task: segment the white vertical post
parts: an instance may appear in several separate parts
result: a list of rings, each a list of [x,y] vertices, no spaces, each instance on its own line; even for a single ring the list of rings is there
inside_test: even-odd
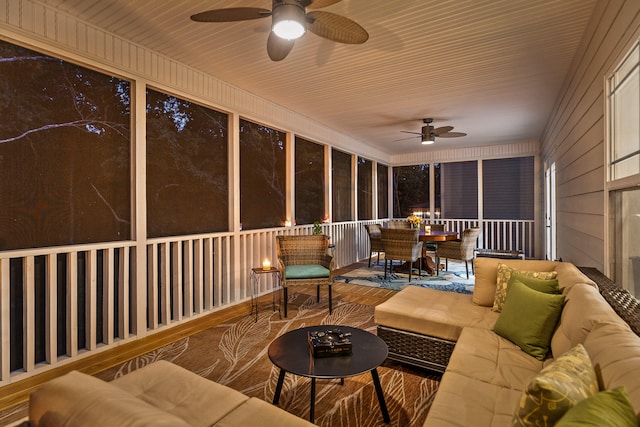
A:
[[[103,251],[103,341],[107,344],[113,344],[115,337],[114,325],[115,317],[115,257],[113,248],[108,248]]]
[[[51,364],[55,364],[57,360],[57,317],[58,313],[57,308],[57,253],[46,255],[46,269],[45,292],[45,357],[47,362]]]
[[[10,379],[10,358],[11,354],[10,337],[10,316],[11,312],[10,297],[10,258],[2,258],[0,261],[0,345],[0,380],[7,381]]]
[[[67,286],[66,313],[67,325],[66,338],[67,356],[74,357],[78,354],[78,337],[77,286],[77,252],[74,251],[67,253]]]
[[[89,350],[95,350],[97,338],[97,250],[91,250],[86,252],[85,293],[85,327],[86,349]]]
[[[28,256],[23,258],[23,333],[24,341],[23,349],[24,363],[24,368],[26,372],[32,372],[35,367],[35,297],[34,256]]]

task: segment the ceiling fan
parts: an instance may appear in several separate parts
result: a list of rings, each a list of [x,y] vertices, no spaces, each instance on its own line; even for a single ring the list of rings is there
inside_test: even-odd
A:
[[[445,138],[466,136],[466,133],[458,132],[451,132],[454,128],[451,126],[445,126],[434,128],[431,124],[434,120],[431,118],[426,118],[422,120],[426,125],[422,127],[421,132],[402,131],[400,132],[419,135],[421,140],[421,144],[433,144],[436,137],[443,137]],[[410,139],[415,137],[402,139],[400,140]]]
[[[272,0],[272,10],[249,7],[243,7],[216,9],[195,14],[191,16],[192,20],[198,22],[228,22],[250,20],[272,16],[272,30],[269,35],[267,43],[267,51],[271,60],[276,61],[283,60],[293,48],[296,39],[302,36],[308,30],[319,36],[336,42],[350,44],[361,44],[367,41],[369,35],[365,29],[351,19],[333,13],[315,10],[307,12],[305,8],[310,7],[316,9],[323,8],[337,3],[342,0]]]

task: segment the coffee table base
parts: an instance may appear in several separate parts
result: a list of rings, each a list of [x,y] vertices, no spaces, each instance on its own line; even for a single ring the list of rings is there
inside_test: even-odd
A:
[[[371,373],[378,400],[385,423],[389,423],[390,419],[385,400],[378,373],[376,367],[370,371]],[[316,378],[311,377],[310,415],[310,422],[314,423],[315,402],[316,390]],[[278,380],[273,399],[273,404],[278,404],[286,372],[284,369],[280,369]],[[342,384],[344,384],[344,378],[340,378]]]

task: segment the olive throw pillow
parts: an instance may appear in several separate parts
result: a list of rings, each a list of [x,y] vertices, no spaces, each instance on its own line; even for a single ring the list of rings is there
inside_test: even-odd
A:
[[[546,280],[556,279],[557,275],[556,271],[545,272],[527,271],[520,271],[502,263],[498,264],[497,276],[496,291],[492,310],[497,312],[501,311],[505,301],[509,282],[512,274],[517,273],[521,278],[524,277]]]
[[[578,345],[556,359],[540,371],[537,375],[528,385],[521,396],[520,403],[513,420],[513,426],[552,426],[566,413],[579,402],[592,396],[598,392],[598,385],[596,375],[587,352],[582,345]]]
[[[559,283],[557,278],[551,279],[541,279],[536,277],[532,277],[524,275],[517,271],[513,271],[507,285],[507,290],[514,281],[518,280],[532,289],[541,292],[553,294],[561,294],[561,291],[559,287]]]
[[[573,407],[567,411],[563,417],[556,423],[556,427],[573,427],[578,426],[582,427],[589,426],[600,427],[604,426],[629,427],[638,427],[638,421],[635,412],[625,387],[623,386],[610,390],[602,391],[590,397],[579,402]]]
[[[517,345],[521,349],[528,354],[540,360],[544,360],[549,350],[551,338],[562,309],[564,301],[564,295],[549,294],[537,291],[516,280],[509,288],[504,306],[494,326],[493,331]]]

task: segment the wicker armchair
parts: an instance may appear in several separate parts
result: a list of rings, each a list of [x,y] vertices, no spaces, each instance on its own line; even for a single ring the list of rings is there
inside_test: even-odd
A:
[[[437,242],[433,241],[429,241],[425,242],[425,251],[428,251],[436,253],[437,249]],[[429,226],[431,230],[436,231],[445,231],[445,224],[427,224],[427,226]]]
[[[276,236],[278,265],[281,275],[281,281],[284,292],[284,317],[287,318],[288,287],[299,285],[317,285],[317,301],[320,301],[320,285],[328,285],[329,313],[332,314],[332,287],[334,272],[334,261],[332,256],[327,253],[329,239],[327,235],[288,235],[286,236]]]
[[[412,271],[412,263],[419,260],[419,275],[421,275],[422,269],[422,252],[423,242],[419,240],[419,229],[403,229],[381,228],[381,237],[385,253],[385,278],[387,274],[387,260],[391,260],[391,264],[390,268],[393,268],[393,260],[403,260],[409,262],[409,281],[411,281]]]
[[[393,229],[406,229],[411,228],[411,227],[410,223],[406,220],[389,220],[387,223],[387,227]]]
[[[453,241],[447,241],[438,243],[436,253],[436,274],[440,264],[440,258],[445,258],[446,266],[445,268],[448,269],[448,259],[451,258],[465,261],[467,280],[469,277],[468,261],[473,261],[475,245],[481,230],[478,226],[473,228],[467,228],[462,232],[461,239]],[[473,262],[472,263],[472,273],[473,271]]]
[[[369,261],[368,266],[371,267],[371,261],[372,253],[375,252],[377,253],[377,259],[376,264],[378,264],[380,259],[380,252],[384,252],[384,247],[382,243],[380,226],[377,224],[370,224],[364,226],[367,231],[369,237],[370,245],[370,250]]]

